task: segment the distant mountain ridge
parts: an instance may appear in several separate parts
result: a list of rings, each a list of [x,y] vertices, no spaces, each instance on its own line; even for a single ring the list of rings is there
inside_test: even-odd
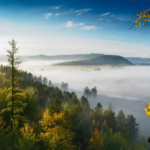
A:
[[[113,55],[100,55],[102,56],[98,56],[90,59],[75,61],[73,61],[58,63],[52,65],[67,66],[79,66],[80,64],[80,66],[84,65],[82,66],[87,65],[133,65],[133,63],[121,56]]]
[[[127,59],[131,62],[136,65],[150,65],[150,58],[146,58],[136,57],[126,57],[126,59]]]
[[[80,60],[92,58],[98,56],[103,55],[105,54],[96,54],[93,53],[89,54],[79,54],[65,55],[61,55],[49,56],[43,55],[29,56],[22,56],[22,58],[29,60]]]

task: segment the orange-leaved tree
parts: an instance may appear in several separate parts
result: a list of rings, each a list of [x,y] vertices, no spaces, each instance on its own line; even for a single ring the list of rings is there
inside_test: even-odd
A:
[[[91,139],[89,141],[89,149],[92,150],[102,150],[103,144],[103,139],[99,137],[99,131],[95,129],[94,130],[91,134]]]

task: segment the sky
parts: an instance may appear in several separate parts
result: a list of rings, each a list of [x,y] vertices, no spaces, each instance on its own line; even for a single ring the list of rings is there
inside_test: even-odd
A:
[[[149,35],[150,31],[150,22],[147,26],[139,28],[135,28],[129,29],[133,23],[137,13],[150,8],[150,3],[146,0],[124,0],[123,1],[119,0],[70,0],[22,0],[0,0],[0,55],[6,55],[6,49],[10,49],[8,42],[14,39],[17,41],[17,46],[20,47],[18,55],[37,55],[42,54],[46,55],[75,54],[98,53],[103,54],[120,55],[126,57],[150,57],[150,39]]]

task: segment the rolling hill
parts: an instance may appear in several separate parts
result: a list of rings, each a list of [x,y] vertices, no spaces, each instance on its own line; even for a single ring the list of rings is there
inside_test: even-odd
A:
[[[75,61],[73,61],[58,63],[52,65],[67,66],[77,66],[81,65],[79,66],[90,65],[133,65],[133,63],[123,57],[115,55],[100,55],[102,56],[98,56],[90,59]]]
[[[146,58],[136,57],[126,57],[126,59],[127,59],[131,62],[136,65],[150,65],[150,58]]]
[[[79,60],[88,59],[98,56],[103,55],[105,54],[96,54],[93,53],[89,54],[80,54],[66,55],[61,55],[49,56],[43,55],[29,56],[23,56],[24,59],[29,60]]]

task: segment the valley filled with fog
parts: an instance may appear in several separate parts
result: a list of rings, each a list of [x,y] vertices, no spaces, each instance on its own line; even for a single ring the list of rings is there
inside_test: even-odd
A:
[[[133,114],[136,118],[138,123],[140,123],[139,127],[140,131],[139,133],[143,135],[150,135],[150,133],[147,132],[149,127],[150,122],[150,118],[147,117],[145,113],[145,108],[148,104],[150,100],[150,91],[149,93],[150,85],[150,66],[91,66],[62,66],[64,67],[58,66],[52,66],[53,63],[64,62],[63,61],[42,61],[34,60],[36,61],[28,60],[22,63],[19,68],[23,70],[31,73],[37,76],[47,77],[51,81],[54,86],[60,87],[61,83],[64,82],[69,84],[69,91],[75,91],[79,98],[84,95],[84,89],[87,85],[91,90],[95,85],[98,91],[98,95],[96,99],[88,98],[91,108],[94,108],[99,101],[102,105],[104,110],[108,108],[111,103],[117,116],[118,111],[122,109],[125,113],[127,115]],[[3,60],[2,64],[7,65],[7,62]]]

